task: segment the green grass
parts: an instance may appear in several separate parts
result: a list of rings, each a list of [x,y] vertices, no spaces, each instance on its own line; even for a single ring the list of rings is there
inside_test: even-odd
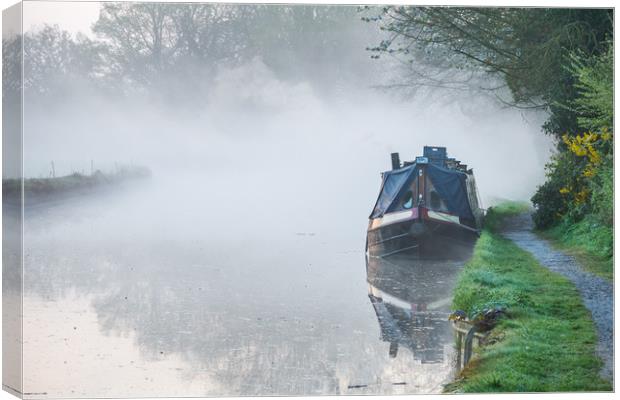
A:
[[[472,258],[460,273],[453,302],[454,309],[461,309],[467,312],[495,305],[507,306],[508,314],[491,333],[489,344],[478,348],[472,361],[461,373],[457,380],[445,387],[447,392],[524,392],[607,391],[612,390],[611,384],[599,377],[601,362],[595,355],[596,336],[595,328],[588,311],[582,303],[577,289],[567,279],[544,268],[531,255],[497,234],[496,231],[504,217],[520,211],[516,204],[495,207],[489,211],[486,226],[477,244]]]
[[[591,272],[612,281],[614,275],[613,256],[613,228],[599,223],[591,217],[586,217],[582,221],[575,223],[565,222],[548,230],[538,232],[541,236],[551,241],[555,246],[576,258],[584,268]]]
[[[484,220],[485,229],[492,231],[497,230],[501,226],[502,222],[506,217],[519,214],[531,210],[530,203],[514,201],[502,201],[500,204],[490,207]]]

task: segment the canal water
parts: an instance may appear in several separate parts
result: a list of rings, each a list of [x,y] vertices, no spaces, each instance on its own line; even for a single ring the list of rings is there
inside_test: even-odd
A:
[[[109,193],[27,210],[25,219],[24,338],[24,391],[29,398],[290,395],[439,393],[452,376],[454,364],[453,336],[447,320],[453,284],[462,262],[394,257],[388,260],[366,259],[364,248],[366,216],[362,215],[352,229],[327,229],[302,215],[256,210],[247,199],[231,199],[232,206],[222,211],[217,193],[197,190],[193,197],[175,190],[157,191],[152,184],[122,193]],[[277,223],[288,217],[293,223]],[[347,225],[334,221],[335,228]]]

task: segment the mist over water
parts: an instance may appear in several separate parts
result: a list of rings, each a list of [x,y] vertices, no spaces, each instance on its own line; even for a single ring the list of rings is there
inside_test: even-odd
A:
[[[87,79],[74,81],[67,95],[49,103],[26,91],[24,121],[24,176],[48,178],[53,161],[56,176],[90,172],[92,167],[111,173],[119,165],[140,165],[152,169],[149,180],[25,211],[25,336],[25,387],[38,397],[183,395],[235,395],[438,392],[451,375],[452,344],[445,319],[454,277],[462,263],[444,264],[432,281],[446,283],[442,290],[433,288],[434,301],[443,304],[421,323],[441,340],[431,340],[437,363],[423,363],[414,350],[403,349],[396,358],[390,357],[380,318],[369,301],[363,246],[369,214],[380,188],[380,172],[390,169],[390,152],[399,152],[402,160],[413,160],[425,145],[447,146],[449,155],[473,168],[485,208],[496,198],[527,200],[544,178],[542,167],[550,155],[551,141],[539,131],[545,114],[504,107],[486,96],[454,92],[410,97],[377,87],[395,78],[394,60],[371,60],[365,48],[382,38],[375,28],[352,17],[351,25],[364,34],[349,36],[347,51],[313,65],[263,52],[238,63],[218,65],[205,83],[198,75],[160,75],[157,87],[175,87],[181,79],[184,89],[177,92],[178,101],[137,90],[123,96],[102,93]],[[408,290],[424,289],[411,273],[404,273]],[[76,372],[93,368],[101,368],[102,381]],[[398,281],[388,265],[390,280]],[[381,285],[381,273],[372,278]]]
[[[204,33],[213,43],[195,42],[208,49],[202,58],[176,54],[164,47],[156,66],[130,54],[118,55],[124,48],[101,51],[96,39],[114,42],[120,33],[101,23],[103,16],[92,26],[96,33],[67,33],[78,50],[54,50],[62,45],[62,25],[47,32],[34,3],[32,17],[25,13],[26,24],[33,19],[32,39],[25,42],[27,81],[35,82],[25,91],[24,140],[24,174],[28,177],[49,177],[53,161],[57,176],[90,172],[92,162],[95,170],[112,171],[119,165],[140,164],[153,170],[155,186],[167,193],[167,185],[175,185],[174,192],[185,198],[209,192],[221,212],[246,200],[251,190],[251,207],[262,210],[280,207],[286,216],[303,202],[312,221],[321,215],[333,220],[354,209],[356,221],[371,208],[379,186],[379,172],[390,168],[389,153],[400,152],[402,160],[410,160],[421,153],[423,145],[447,146],[449,155],[474,168],[482,201],[488,206],[494,197],[527,200],[544,178],[543,168],[552,148],[551,139],[540,132],[545,113],[507,107],[482,90],[459,91],[430,88],[414,92],[385,88],[392,83],[407,82],[403,70],[424,72],[425,64],[403,67],[402,62],[386,55],[375,61],[368,50],[385,37],[375,24],[364,22],[355,7],[216,5],[206,9],[223,19],[187,26]],[[75,63],[73,70],[51,64],[56,56],[56,64]],[[57,16],[72,6],[60,2]],[[45,40],[52,41],[51,50],[40,49]],[[133,17],[153,10],[148,4]],[[180,13],[198,6],[186,6],[177,6]],[[146,44],[140,52],[155,51]],[[102,67],[95,67],[100,57],[105,61]],[[104,66],[107,59],[119,65]],[[50,99],[45,93],[60,93]],[[233,20],[229,28],[226,17]]]
[[[314,90],[310,82],[289,82],[278,79],[258,58],[249,64],[219,73],[205,106],[198,109],[184,109],[173,104],[163,105],[128,99],[113,102],[98,98],[61,102],[50,111],[27,108],[25,135],[25,164],[27,176],[48,176],[52,160],[58,175],[89,171],[92,159],[96,170],[111,171],[116,163],[148,166],[153,172],[153,185],[162,190],[162,196],[153,196],[153,203],[163,199],[170,190],[180,198],[206,198],[207,203],[196,204],[196,215],[202,215],[205,209],[217,209],[220,215],[233,210],[251,209],[255,215],[272,213],[293,218],[288,229],[297,230],[302,218],[330,230],[344,217],[342,227],[360,225],[373,205],[380,183],[379,173],[390,168],[389,153],[399,151],[403,160],[410,160],[420,154],[424,145],[446,146],[450,154],[474,169],[485,207],[496,197],[527,200],[544,177],[542,167],[550,154],[551,140],[539,131],[544,115],[502,107],[484,98],[459,99],[430,103],[423,99],[406,99],[371,87],[364,82],[341,92],[326,95]],[[271,220],[270,230],[290,222]],[[246,220],[246,231],[262,228]]]

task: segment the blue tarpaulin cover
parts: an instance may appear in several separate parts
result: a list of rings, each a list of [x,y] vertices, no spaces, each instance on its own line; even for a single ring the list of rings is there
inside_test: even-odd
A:
[[[427,170],[427,175],[430,179],[439,195],[446,204],[450,213],[457,215],[464,218],[474,219],[468,199],[466,181],[467,175],[463,172],[446,168],[433,164],[429,164]]]
[[[474,219],[469,203],[467,194],[466,181],[467,177],[464,172],[446,168],[435,164],[427,164],[426,170],[428,178],[430,179],[439,195],[443,200],[451,213],[460,217]],[[415,179],[419,168],[417,164],[413,164],[397,170],[387,171],[383,173],[383,180],[380,194],[373,210],[370,216],[371,219],[382,217],[385,213],[392,211],[409,189],[409,184]]]
[[[383,172],[383,180],[380,193],[370,218],[378,218],[383,216],[392,204],[397,204],[400,197],[401,192],[405,193],[407,191],[402,189],[407,186],[405,184],[416,176],[417,167],[415,163],[411,165],[400,169]]]

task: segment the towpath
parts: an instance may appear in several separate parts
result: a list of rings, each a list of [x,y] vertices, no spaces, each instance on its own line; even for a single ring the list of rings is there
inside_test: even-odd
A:
[[[561,274],[569,279],[574,283],[581,294],[584,304],[590,311],[596,326],[598,335],[597,354],[603,361],[604,365],[601,371],[601,376],[608,379],[613,380],[613,283],[584,270],[574,258],[553,248],[550,243],[536,235],[533,231],[533,225],[530,215],[525,213],[507,219],[501,234],[516,243],[519,247],[529,252],[544,266],[553,271]]]

